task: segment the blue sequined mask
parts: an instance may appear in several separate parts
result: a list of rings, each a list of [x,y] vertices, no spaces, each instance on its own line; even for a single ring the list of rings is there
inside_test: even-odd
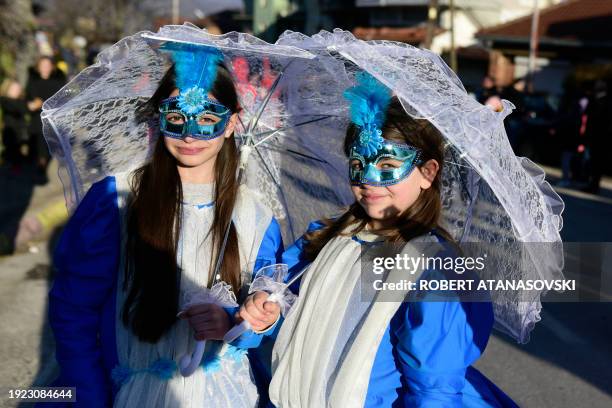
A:
[[[367,143],[371,141],[358,139],[351,147],[349,157],[349,177],[352,185],[360,185],[365,184],[375,186],[387,186],[396,184],[408,177],[417,165],[421,164],[421,152],[418,148],[405,144],[398,143],[386,140],[380,137],[380,142],[377,138],[375,143]]]
[[[168,98],[162,102],[159,109],[160,115],[160,131],[166,136],[179,139],[189,136],[197,139],[206,140],[210,140],[219,137],[225,131],[231,112],[228,108],[217,102],[204,97],[199,101],[186,106],[182,102],[182,96]]]

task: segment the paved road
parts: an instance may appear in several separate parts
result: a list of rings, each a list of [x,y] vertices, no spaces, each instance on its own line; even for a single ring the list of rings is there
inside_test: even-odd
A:
[[[524,407],[584,407],[597,408],[612,407],[612,303],[545,303],[541,321],[536,326],[527,345],[519,345],[504,335],[496,335],[491,339],[483,357],[476,366]],[[559,190],[566,205],[563,215],[564,221],[562,236],[565,242],[612,242],[612,199],[597,197],[565,190]],[[611,276],[612,270],[606,270],[607,276]]]
[[[29,249],[11,256],[0,256],[0,362],[0,390],[4,390],[8,387],[27,387],[33,384],[44,385],[55,377],[57,368],[54,362],[53,351],[54,345],[52,335],[46,322],[47,294],[49,283],[49,248],[56,239],[57,231],[55,235],[45,234],[44,239],[30,244]],[[0,191],[2,195],[0,202],[0,234],[2,245],[0,250],[7,250],[6,242],[13,239],[19,220],[16,216],[26,216],[36,213],[49,204],[63,199],[62,187],[58,180],[56,163],[52,162],[48,173],[51,182],[43,186],[33,184],[33,174],[27,168],[17,174],[8,173],[6,168],[0,167]],[[17,405],[3,396],[0,399],[0,407],[12,407]]]
[[[518,345],[503,335],[494,335],[482,359],[476,366],[524,407],[612,407],[612,351],[609,346],[612,335],[612,303],[586,304],[545,304],[541,322],[536,326],[529,345]],[[48,289],[48,275],[45,266],[49,264],[49,240],[32,247],[36,252],[27,252],[0,258],[0,362],[0,387],[26,387],[32,384],[44,385],[57,374],[53,358],[53,340],[44,318],[46,314],[46,293]],[[563,238],[568,241],[612,241],[612,200],[604,200],[567,191],[570,195],[563,194],[566,205]],[[55,176],[51,176],[51,183],[43,187],[37,186],[25,194],[31,194],[31,201],[25,213],[32,213],[55,199],[61,198],[61,188]],[[0,407],[14,407],[14,403],[0,397]]]

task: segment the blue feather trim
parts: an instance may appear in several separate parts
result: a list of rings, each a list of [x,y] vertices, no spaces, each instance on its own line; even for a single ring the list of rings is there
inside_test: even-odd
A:
[[[383,125],[385,118],[385,113],[392,95],[390,89],[381,83],[375,78],[365,71],[357,74],[356,78],[357,82],[356,86],[349,88],[344,92],[344,96],[350,103],[351,122],[363,128],[370,129],[379,128]]]
[[[205,373],[209,374],[218,371],[221,367],[221,359],[218,353],[223,343],[214,341],[216,342],[211,342],[211,345],[207,349],[200,364],[203,369]]]
[[[228,345],[226,351],[223,356],[224,358],[228,358],[232,359],[237,362],[238,362],[246,355],[247,351],[231,345]]]
[[[160,49],[167,52],[171,55],[174,65],[176,76],[176,84],[181,93],[185,92],[194,87],[202,89],[205,94],[209,92],[216,78],[218,65],[223,59],[222,53],[217,49],[209,46],[192,44],[178,43],[168,41],[162,45]]]
[[[168,380],[172,378],[177,370],[177,365],[175,361],[170,359],[162,358],[152,363],[149,367],[136,370],[126,366],[116,366],[111,372],[111,378],[116,386],[121,386],[127,383],[135,374],[148,373],[153,375],[163,380]]]
[[[383,140],[382,133],[380,129],[384,123],[387,109],[392,96],[391,90],[368,73],[364,71],[356,75],[357,85],[346,90],[343,95],[350,103],[350,115],[351,121],[361,129],[359,137],[355,143],[360,154],[368,157],[375,153],[382,145]]]
[[[154,375],[163,380],[168,380],[172,378],[177,369],[177,365],[174,360],[162,358],[154,362],[146,371]]]

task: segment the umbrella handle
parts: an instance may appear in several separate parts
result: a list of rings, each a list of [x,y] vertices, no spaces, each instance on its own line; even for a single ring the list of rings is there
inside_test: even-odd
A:
[[[229,330],[225,335],[223,339],[226,343],[231,343],[247,331],[252,329],[252,327],[248,321],[243,320],[240,324],[236,325]],[[282,295],[279,293],[272,293],[265,302],[271,302],[278,303]]]
[[[192,354],[186,354],[182,356],[179,362],[179,366],[181,374],[185,377],[191,376],[196,370],[199,366],[204,354],[205,347],[206,341],[198,341]]]
[[[229,330],[224,336],[223,340],[227,343],[231,343],[247,331],[252,329],[252,328],[249,322],[244,319],[240,324],[236,325]]]

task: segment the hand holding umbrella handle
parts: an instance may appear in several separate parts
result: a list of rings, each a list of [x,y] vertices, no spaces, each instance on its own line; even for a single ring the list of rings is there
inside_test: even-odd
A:
[[[211,289],[205,288],[199,288],[192,292],[188,292],[185,296],[189,301],[185,303],[184,310],[192,306],[200,304],[215,304],[221,307],[235,307],[239,305],[235,302],[235,297],[229,285],[221,281],[214,284]],[[205,351],[206,341],[202,340],[196,342],[193,353],[186,352],[179,360],[179,369],[181,374],[185,377],[191,376],[200,366]],[[184,311],[176,316],[179,317]]]
[[[223,339],[226,343],[231,343],[247,331],[252,329],[252,327],[248,321],[244,320],[241,323],[231,328],[225,335]],[[266,302],[270,302],[279,303],[282,296],[280,293],[273,293],[267,298]]]

